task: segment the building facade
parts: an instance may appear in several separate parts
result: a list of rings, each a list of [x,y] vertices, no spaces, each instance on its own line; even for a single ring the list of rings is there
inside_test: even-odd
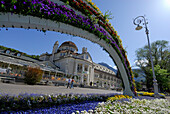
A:
[[[92,58],[88,51],[87,52],[87,48],[83,47],[81,53],[78,53],[78,49],[76,45],[73,42],[69,41],[62,43],[59,47],[59,45],[58,41],[56,41],[50,54],[46,52],[46,53],[41,54],[38,59],[35,59],[25,55],[24,53],[8,48],[4,49],[4,47],[0,45],[0,73],[3,74],[7,74],[14,77],[23,77],[24,79],[24,74],[28,66],[29,67],[40,67],[40,68],[43,72],[43,80],[47,80],[58,81],[66,83],[66,79],[70,78],[74,78],[76,84],[90,86],[95,86],[105,88],[116,88],[121,87],[121,80],[117,77],[116,76],[115,72],[104,66],[93,62]],[[10,69],[10,72],[6,72],[7,69]]]
[[[73,42],[69,41],[62,43],[59,47],[59,45],[58,41],[56,41],[53,47],[52,53],[50,54],[47,53],[41,54],[39,59],[43,61],[49,61],[53,63],[62,70],[65,74],[67,76],[73,77],[74,75],[74,78],[77,83],[90,86],[90,85],[99,86],[97,87],[113,88],[120,87],[122,82],[121,81],[119,78],[117,78],[115,73],[111,70],[106,67],[99,64],[97,64],[92,61],[92,57],[90,55],[87,51],[87,48],[83,47],[82,49],[82,53],[78,53],[78,49],[76,45]]]

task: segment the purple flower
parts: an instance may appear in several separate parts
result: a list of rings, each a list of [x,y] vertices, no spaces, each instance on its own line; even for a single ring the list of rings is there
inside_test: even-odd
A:
[[[14,9],[16,9],[17,8],[14,4]]]
[[[48,12],[48,16],[49,15],[52,13]]]
[[[25,0],[23,3],[24,4],[26,4]]]
[[[3,4],[5,4],[5,2],[3,1],[0,2]]]

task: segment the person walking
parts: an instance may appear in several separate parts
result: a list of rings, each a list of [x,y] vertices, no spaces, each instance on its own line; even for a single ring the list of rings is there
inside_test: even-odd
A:
[[[73,88],[74,89],[73,85],[74,83],[74,79],[73,77],[71,81],[71,85],[70,89]]]
[[[67,87],[68,88],[71,82],[71,81],[70,77],[68,80]]]

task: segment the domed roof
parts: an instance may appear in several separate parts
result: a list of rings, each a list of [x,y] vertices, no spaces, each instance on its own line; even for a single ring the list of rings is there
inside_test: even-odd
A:
[[[65,46],[69,46],[75,48],[78,52],[78,49],[76,45],[74,45],[76,44],[70,41],[65,41],[67,42],[62,43],[59,48]]]

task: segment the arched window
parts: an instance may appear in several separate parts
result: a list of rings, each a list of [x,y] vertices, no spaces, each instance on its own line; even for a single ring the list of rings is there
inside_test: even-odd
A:
[[[22,55],[19,53],[18,52],[16,56],[20,57]]]
[[[10,54],[10,50],[6,50],[6,53],[9,54]]]

